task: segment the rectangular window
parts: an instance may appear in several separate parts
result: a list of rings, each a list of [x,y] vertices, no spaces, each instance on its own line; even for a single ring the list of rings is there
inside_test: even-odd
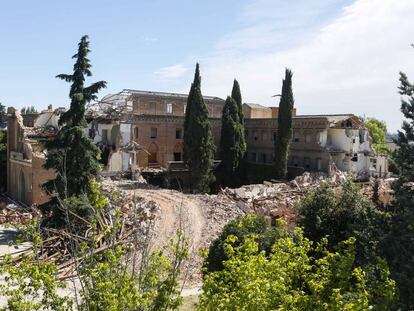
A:
[[[183,110],[184,116],[186,113],[186,106],[188,105],[184,104],[183,106]]]
[[[153,128],[155,127],[151,128],[150,134],[150,138],[157,138],[157,128]]]
[[[156,102],[150,102],[150,114],[156,114]]]
[[[174,159],[174,161],[179,161],[183,160],[181,158],[181,153],[179,152],[175,152],[173,153]]]
[[[262,163],[266,163],[267,159],[267,157],[265,153],[262,153],[261,158]]]
[[[173,105],[170,103],[168,103],[166,107],[167,111],[168,114],[172,114],[173,110]]]
[[[275,130],[273,133],[273,142],[276,142],[277,138],[277,133]]]
[[[300,141],[299,137],[299,133],[294,133],[293,137],[293,141],[295,142],[299,142]]]
[[[183,129],[180,128],[176,129],[176,139],[182,139],[182,130]]]
[[[305,143],[311,143],[311,134],[305,134]]]
[[[253,132],[253,137],[256,142],[258,139],[258,132],[256,131]]]
[[[138,127],[135,127],[134,130],[133,134],[134,132],[134,139],[138,139],[139,131]]]
[[[102,132],[102,142],[106,143],[108,140],[108,131],[107,129],[103,129]]]
[[[257,153],[253,152],[251,154],[251,160],[252,162],[256,162],[257,158],[256,160],[256,154]]]

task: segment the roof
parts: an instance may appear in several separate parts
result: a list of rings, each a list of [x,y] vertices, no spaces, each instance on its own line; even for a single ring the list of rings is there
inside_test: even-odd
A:
[[[149,96],[153,96],[170,97],[186,99],[188,96],[188,94],[176,93],[165,92],[153,91],[148,91],[129,89],[124,89],[123,92],[128,92],[132,94],[145,95]],[[204,99],[209,100],[217,100],[224,101],[223,99],[218,97],[212,96],[203,96]]]
[[[243,103],[246,105],[252,108],[261,109],[272,109],[269,107],[263,106],[263,105],[252,103]]]

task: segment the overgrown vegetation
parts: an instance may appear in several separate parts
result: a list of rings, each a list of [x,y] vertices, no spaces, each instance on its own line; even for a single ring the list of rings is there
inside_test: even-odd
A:
[[[368,287],[366,274],[361,268],[355,265],[354,237],[340,244],[338,251],[332,252],[327,249],[328,242],[326,238],[322,239],[320,243],[314,245],[303,235],[301,229],[293,231],[293,237],[286,234],[275,241],[269,255],[261,251],[254,235],[246,235],[242,242],[234,235],[229,235],[224,244],[227,259],[223,263],[224,269],[209,273],[205,277],[198,310],[362,310],[389,310],[393,303],[394,297],[394,282],[389,279],[389,272],[381,261],[376,268],[380,275],[377,285],[374,290]]]
[[[285,71],[285,77],[283,81],[282,88],[282,92],[280,101],[279,105],[278,124],[278,128],[275,146],[275,177],[279,179],[285,179],[287,175],[287,164],[289,152],[290,143],[292,139],[292,116],[294,105],[294,101],[292,87],[292,76],[293,74],[291,70],[287,69]]]
[[[193,82],[188,96],[185,114],[184,131],[184,160],[189,167],[192,187],[194,192],[210,192],[210,186],[215,180],[213,173],[215,146],[213,140],[210,123],[208,117],[208,110],[203,98],[201,91],[201,80],[199,68],[199,64],[197,62]]]
[[[402,126],[402,130],[398,132],[398,136],[396,143],[399,148],[395,151],[394,156],[395,162],[400,172],[398,180],[394,184],[394,203],[388,208],[392,213],[391,229],[384,245],[384,250],[392,273],[392,277],[396,280],[400,296],[401,306],[401,310],[412,310],[414,307],[414,293],[412,289],[414,286],[414,249],[413,245],[414,237],[414,86],[409,80],[405,73],[400,73],[400,84],[399,91],[402,96],[401,111],[405,118]]]
[[[79,282],[72,283],[76,291],[57,294],[64,289],[64,284],[58,280],[57,266],[37,256],[41,240],[37,226],[32,225],[27,228],[26,234],[34,243],[33,252],[16,264],[10,256],[1,265],[0,273],[6,276],[5,284],[0,286],[3,297],[7,299],[7,310],[72,310],[74,306],[79,310],[176,310],[182,302],[178,280],[182,267],[183,260],[188,257],[188,242],[182,231],[178,231],[176,237],[171,239],[170,244],[165,247],[151,252],[150,247],[151,240],[143,238],[143,232],[136,232],[132,244],[119,244],[117,238],[123,229],[120,221],[122,214],[119,208],[112,205],[110,199],[102,193],[98,183],[92,181],[91,188],[91,194],[88,199],[90,204],[96,212],[92,221],[92,226],[88,231],[88,236],[82,243],[73,238],[67,245],[69,251],[73,253],[73,257]],[[102,212],[113,215],[112,221],[101,228],[102,222]],[[110,243],[109,247],[102,249],[98,243],[103,234]],[[74,230],[68,232],[74,235],[78,233],[75,227],[68,226]],[[69,210],[64,205],[61,210]]]

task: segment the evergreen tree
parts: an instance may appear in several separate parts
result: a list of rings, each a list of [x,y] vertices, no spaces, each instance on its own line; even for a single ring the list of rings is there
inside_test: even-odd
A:
[[[242,103],[242,98],[240,88],[240,86],[237,80],[235,78],[234,81],[231,96],[233,98],[237,105],[239,118],[241,124],[244,124],[244,119]]]
[[[43,185],[46,190],[50,193],[57,192],[60,198],[64,199],[71,196],[76,196],[89,193],[90,189],[90,179],[96,176],[100,169],[99,160],[100,155],[99,150],[85,134],[86,121],[84,116],[85,112],[85,105],[92,100],[96,100],[98,91],[106,86],[106,81],[101,81],[97,82],[87,87],[84,86],[85,76],[92,76],[90,62],[86,55],[90,52],[88,36],[83,36],[78,46],[78,51],[72,58],[76,59],[73,74],[61,74],[56,77],[71,83],[69,97],[71,101],[70,109],[61,116],[59,122],[62,127],[54,140],[46,143],[46,147],[48,154],[46,162],[44,166],[47,169],[54,169],[57,173],[55,179],[50,180]]]
[[[222,117],[221,137],[220,144],[220,154],[221,162],[220,166],[221,184],[232,187],[240,186],[242,173],[241,174],[242,163],[246,149],[246,145],[244,137],[244,128],[239,119],[239,112],[237,104],[233,98],[227,97],[223,110]]]
[[[215,148],[211,131],[211,126],[208,117],[208,110],[203,98],[201,91],[201,79],[199,69],[199,64],[197,63],[193,82],[189,94],[187,102],[184,129],[184,159],[190,171],[191,184],[194,191],[201,192],[208,192],[210,189],[210,185],[214,180],[213,170],[214,162],[214,156]]]
[[[292,87],[292,71],[286,68],[285,74],[285,78],[282,85],[282,93],[279,105],[278,124],[278,133],[276,142],[275,147],[275,177],[281,179],[285,179],[287,174],[287,163],[290,143],[292,138],[292,117],[294,102]]]
[[[391,209],[393,213],[392,222],[392,229],[384,249],[388,256],[388,260],[393,277],[396,281],[399,289],[402,310],[412,310],[414,307],[414,203],[414,86],[408,79],[404,73],[400,73],[400,85],[399,89],[402,96],[401,111],[406,119],[403,123],[402,130],[398,132],[398,137],[395,141],[399,148],[395,151],[394,156],[395,162],[400,171],[399,177],[393,186],[395,192],[394,199],[394,203]]]

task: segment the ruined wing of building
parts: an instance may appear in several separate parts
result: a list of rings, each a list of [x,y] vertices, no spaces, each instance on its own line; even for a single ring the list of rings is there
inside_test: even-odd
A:
[[[104,168],[103,174],[133,173],[148,168],[183,168],[182,156],[183,152],[183,129],[187,98],[187,94],[145,91],[126,89],[116,94],[109,94],[89,107],[87,115],[88,126],[85,130],[89,136],[101,149]],[[290,150],[288,167],[301,171],[322,171],[328,173],[337,169],[351,173],[355,176],[361,178],[374,175],[385,176],[388,172],[388,164],[386,156],[375,155],[371,146],[371,138],[361,119],[351,114],[337,115],[297,115],[294,110],[293,127],[293,139]],[[8,110],[8,188],[12,197],[27,204],[42,203],[48,199],[39,186],[53,176],[53,172],[42,169],[46,153],[42,148],[44,139],[51,139],[57,131],[57,122],[62,109],[54,110],[50,107],[34,118],[32,126],[24,125],[25,121],[14,108]],[[277,136],[277,127],[278,107],[267,107],[257,104],[244,103],[243,107],[247,145],[247,161],[252,164],[272,165],[274,156],[274,143]],[[204,96],[208,109],[215,146],[220,146],[221,118],[224,100],[214,96]]]

